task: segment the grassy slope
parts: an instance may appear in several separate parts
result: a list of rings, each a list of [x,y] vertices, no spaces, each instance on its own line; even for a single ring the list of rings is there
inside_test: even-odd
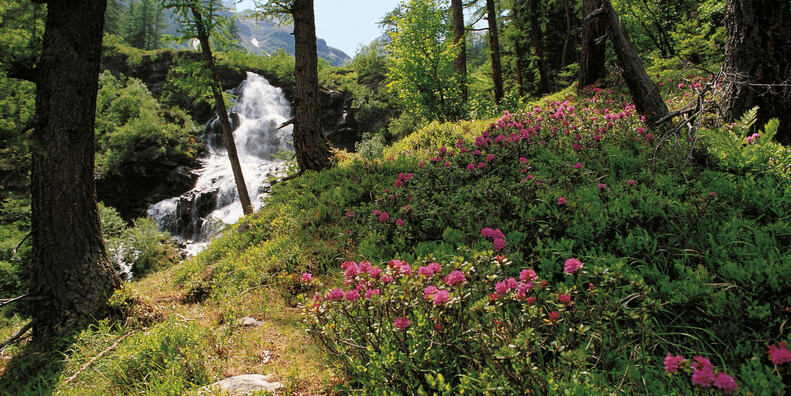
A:
[[[614,121],[599,149],[577,152],[572,149],[573,137],[550,131],[559,121],[550,119],[546,104],[570,99],[577,108],[579,132],[592,148],[595,130],[608,124],[602,113],[606,107],[617,113],[625,109],[617,94],[603,93],[578,100],[566,92],[538,104],[544,113],[527,116],[528,122],[542,125],[541,137],[549,144],[525,146],[530,159],[529,172],[545,182],[544,187],[525,187],[518,144],[510,148],[488,147],[498,157],[477,177],[465,170],[469,157],[458,155],[447,163],[430,161],[441,147],[453,147],[459,138],[468,147],[483,130],[489,129],[489,122],[432,125],[389,148],[382,159],[373,161],[346,159],[330,170],[276,185],[266,207],[251,217],[245,231],[227,233],[196,258],[131,284],[115,299],[119,311],[111,325],[107,321],[69,341],[65,360],[32,374],[27,365],[42,361],[32,353],[0,368],[6,372],[1,383],[21,392],[58,391],[68,394],[124,394],[143,391],[158,394],[191,390],[226,376],[243,373],[275,374],[294,393],[321,392],[345,377],[306,335],[296,307],[299,293],[323,292],[299,281],[302,272],[312,272],[327,284],[339,284],[339,262],[368,259],[377,264],[396,257],[412,260],[429,255],[448,257],[459,244],[487,250],[492,244],[479,238],[482,226],[503,228],[509,242],[504,251],[518,266],[532,266],[550,278],[564,258],[574,255],[589,263],[617,259],[648,284],[663,308],[652,317],[651,378],[660,378],[663,352],[704,354],[738,377],[739,366],[752,356],[764,360],[765,342],[788,338],[779,329],[788,315],[791,275],[786,263],[791,262],[791,202],[787,178],[766,170],[738,177],[711,164],[694,163],[682,171],[674,152],[653,153],[653,143],[635,132],[641,124],[634,114]],[[393,182],[402,171],[418,175],[409,187],[415,203],[403,230],[368,215],[373,209],[399,210],[396,203],[388,203]],[[130,335],[67,385],[64,380],[126,333]],[[268,323],[260,329],[244,329],[237,324],[240,317],[258,314]],[[618,385],[635,392],[651,391],[633,374]],[[598,183],[607,184],[608,211],[603,212]],[[563,209],[555,201],[562,196],[570,201]],[[11,347],[5,356],[19,355],[20,347]],[[594,108],[600,109],[595,122],[589,118]],[[585,162],[582,171],[572,167],[577,162]],[[635,188],[628,188],[627,180],[637,180]]]

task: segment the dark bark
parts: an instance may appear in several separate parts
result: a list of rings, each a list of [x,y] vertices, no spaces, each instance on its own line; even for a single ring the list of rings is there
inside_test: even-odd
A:
[[[583,27],[582,47],[580,64],[578,89],[581,91],[586,87],[595,83],[605,75],[607,20],[604,16],[587,20]],[[602,0],[583,0],[583,19],[602,6]]]
[[[497,15],[494,0],[486,0],[490,50],[492,69],[492,77],[494,85],[494,93],[495,103],[500,106],[504,94],[501,63],[498,28],[497,25]]]
[[[253,213],[253,207],[251,203],[239,160],[233,135],[233,130],[230,123],[224,101],[218,73],[214,62],[209,40],[209,35],[204,24],[203,17],[195,0],[190,1],[190,7],[195,23],[198,39],[200,42],[204,61],[209,69],[211,80],[211,88],[215,103],[215,108],[220,121],[225,143],[235,182],[244,214],[249,215]]]
[[[564,39],[564,41],[561,58],[561,67],[565,68],[568,65],[567,61],[567,57],[568,49],[570,44],[572,29],[571,18],[571,14],[569,0],[564,0],[564,7],[566,23],[566,33]]]
[[[301,173],[310,170],[318,171],[330,167],[331,147],[324,133],[321,122],[317,67],[317,52],[313,0],[294,0],[292,7],[292,14],[294,21],[295,51],[295,75],[296,85],[294,103],[294,143],[297,160]]]
[[[635,104],[637,111],[645,116],[648,122],[652,124],[656,121],[665,117],[668,113],[668,109],[655,83],[648,77],[641,60],[627,33],[621,24],[615,11],[608,0],[603,0],[613,44],[619,63],[623,70],[623,76]]]
[[[459,52],[454,63],[454,68],[459,76],[460,77],[462,93],[462,100],[465,104],[468,100],[467,76],[466,57],[466,50],[465,29],[463,9],[462,0],[451,0],[454,40],[454,44],[458,49]]]
[[[537,59],[537,67],[539,74],[539,79],[538,94],[542,95],[550,92],[549,74],[543,54],[544,49],[543,44],[543,39],[539,24],[539,7],[538,0],[531,0],[531,32],[534,49],[534,53]]]
[[[724,70],[729,83],[726,87],[725,103],[726,115],[731,120],[739,119],[745,111],[759,105],[756,126],[760,128],[772,118],[779,118],[780,127],[776,136],[777,140],[786,144],[791,143],[791,87],[787,86],[791,83],[791,9],[787,0],[727,0],[726,23],[727,37]]]
[[[523,23],[526,13],[524,2],[515,2],[512,10],[513,18],[512,23],[519,27],[517,29],[519,34],[514,37],[514,51],[515,73],[520,97],[527,95],[527,85],[525,80],[524,71],[526,69],[525,60],[527,53],[524,41],[526,36],[523,29],[527,25]]]
[[[36,122],[32,138],[32,163],[31,184],[33,257],[29,290],[36,300],[31,305],[34,341],[44,343],[74,331],[107,314],[109,297],[120,284],[119,278],[109,262],[101,232],[94,185],[94,124],[101,46],[106,0],[86,0],[77,2],[53,1],[48,4],[43,45],[37,76],[36,99]]]

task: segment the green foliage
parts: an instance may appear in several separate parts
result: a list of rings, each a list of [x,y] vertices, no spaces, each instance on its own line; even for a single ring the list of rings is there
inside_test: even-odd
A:
[[[399,98],[407,110],[418,117],[430,120],[452,120],[460,118],[464,112],[459,79],[452,66],[458,50],[453,44],[448,13],[440,8],[435,2],[423,0],[412,0],[401,4],[402,10],[395,20],[397,29],[389,34],[391,40],[387,47],[389,63],[388,73],[389,87]]]
[[[756,107],[744,114],[736,124],[719,129],[701,131],[701,135],[711,156],[715,159],[720,166],[739,175],[755,172],[765,172],[775,169],[788,169],[791,164],[791,155],[785,147],[772,140],[780,124],[777,119],[770,120],[761,131],[753,133],[753,129],[756,119],[758,108]]]
[[[126,175],[147,162],[166,159],[177,163],[186,161],[194,157],[199,146],[194,137],[198,129],[189,116],[177,108],[163,109],[141,81],[136,79],[117,78],[106,70],[100,77],[100,87],[97,100],[96,139],[96,167],[103,176],[117,176]]]
[[[178,250],[167,234],[159,230],[153,218],[141,218],[134,221],[133,226],[126,229],[118,236],[107,235],[107,229],[105,233],[108,237],[106,241],[107,250],[113,264],[119,269],[121,263],[130,266],[135,277],[139,277],[166,268],[180,260]],[[104,209],[107,217],[103,218],[102,224],[109,223],[115,223],[117,213]]]
[[[282,87],[292,87],[295,85],[294,74],[294,64],[295,60],[293,56],[287,54],[284,49],[280,49],[269,56],[261,56],[238,50],[233,50],[226,52],[216,54],[216,61],[219,67],[240,68],[246,70],[257,72],[267,77],[274,85]],[[190,78],[185,75],[184,78]]]
[[[150,50],[159,48],[161,44],[162,36],[161,32],[164,26],[163,19],[163,8],[160,3],[150,0],[128,1],[126,13],[126,19],[119,24],[123,26],[123,37],[128,44],[139,49]],[[113,10],[112,6],[109,10]]]
[[[530,392],[544,394],[568,387],[574,377],[592,371],[598,372],[589,382],[607,386],[629,365],[645,365],[646,354],[623,354],[626,349],[639,348],[649,335],[641,325],[658,306],[648,295],[648,289],[641,280],[623,274],[624,261],[609,259],[592,260],[586,268],[562,281],[549,283],[539,272],[538,278],[527,269],[517,268],[503,256],[493,257],[491,253],[475,254],[460,248],[460,255],[440,264],[427,257],[420,268],[413,268],[403,261],[391,260],[380,274],[374,274],[370,263],[345,263],[348,284],[362,292],[343,295],[322,293],[305,305],[305,319],[311,333],[332,354],[341,359],[357,386],[372,392],[427,393],[457,394],[462,393],[482,393],[492,389],[515,394]],[[640,329],[617,338],[609,335],[624,328]],[[508,276],[523,270],[518,281]],[[432,265],[438,270],[423,272]]]

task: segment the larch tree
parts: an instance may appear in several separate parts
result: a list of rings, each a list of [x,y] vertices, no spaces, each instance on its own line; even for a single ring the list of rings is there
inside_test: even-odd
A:
[[[452,0],[451,2],[454,43],[457,47],[458,53],[454,65],[456,71],[460,77],[461,88],[462,92],[462,100],[466,103],[468,99],[467,76],[466,43],[465,37],[466,33],[464,18],[464,10],[462,0]]]
[[[31,312],[34,340],[45,342],[79,329],[108,313],[108,300],[121,281],[108,259],[101,231],[94,184],[94,121],[106,0],[84,0],[78,2],[48,1],[42,53],[33,76],[36,84],[36,114],[32,138],[32,167],[31,180],[33,257],[30,275]]]
[[[318,61],[315,25],[314,4],[313,0],[287,0],[277,1],[255,1],[259,17],[270,18],[281,18],[281,22],[288,21],[293,21],[295,42],[295,80],[296,84],[293,103],[294,111],[293,123],[294,127],[293,135],[296,157],[299,167],[298,175],[308,171],[317,171],[331,167],[332,147],[325,134],[322,126],[318,79]]]
[[[670,113],[656,85],[648,76],[642,62],[627,32],[621,24],[618,17],[609,0],[602,0],[603,6],[599,11],[594,13],[606,18],[614,49],[619,63],[623,70],[622,74],[636,107],[637,111],[645,116],[649,124],[653,124],[664,118]]]
[[[583,15],[582,46],[579,65],[579,78],[578,89],[582,90],[586,87],[593,84],[605,76],[606,69],[605,65],[606,55],[607,20],[603,18],[587,18],[587,16],[602,7],[602,0],[583,0]]]
[[[491,64],[492,68],[492,78],[494,86],[494,98],[495,104],[499,106],[501,104],[504,93],[502,71],[500,49],[497,17],[498,13],[494,0],[486,0],[487,15]]]
[[[780,124],[776,137],[778,141],[787,144],[791,143],[791,6],[788,0],[728,0],[726,11],[726,42],[724,71],[728,80],[726,87],[725,104],[726,116],[731,120],[738,119],[745,112],[756,106],[759,107],[756,126],[761,127],[772,118],[779,118]]]
[[[175,9],[182,23],[182,28],[188,35],[194,33],[200,42],[204,62],[210,75],[210,87],[214,99],[216,113],[219,118],[231,167],[244,215],[253,214],[253,209],[239,160],[231,124],[225,104],[219,77],[210,45],[210,38],[212,33],[223,21],[216,15],[222,5],[218,0],[172,0],[165,2],[166,6]]]
[[[530,0],[531,28],[531,34],[539,77],[538,93],[541,95],[549,93],[551,89],[549,78],[549,73],[546,62],[544,58],[544,51],[543,38],[541,33],[541,29],[539,25],[539,19],[540,13],[538,0]]]

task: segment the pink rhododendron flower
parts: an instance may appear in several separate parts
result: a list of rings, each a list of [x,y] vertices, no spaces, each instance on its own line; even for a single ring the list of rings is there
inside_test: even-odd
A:
[[[343,290],[339,288],[335,288],[330,291],[327,296],[327,300],[332,301],[339,300],[343,298],[344,294]]]
[[[499,251],[503,249],[506,245],[506,243],[505,239],[501,238],[495,238],[493,241],[493,247],[495,251]]]
[[[433,275],[437,272],[441,270],[441,266],[437,263],[432,263],[426,266],[420,266],[418,269],[418,274],[421,275],[428,277]]]
[[[548,313],[549,322],[550,321],[551,323],[555,323],[557,320],[559,316],[559,312],[557,311],[552,311]]]
[[[378,267],[374,267],[372,266],[368,271],[369,275],[373,278],[377,278],[382,273],[382,269]]]
[[[576,162],[578,163],[575,163],[573,167],[576,169],[579,169],[583,167],[583,166],[580,162]]]
[[[403,224],[405,224],[403,219],[398,218],[395,222],[395,225],[400,227],[405,225]]]
[[[787,348],[787,344],[784,342],[780,342],[776,345],[768,345],[768,351],[769,357],[773,364],[777,365],[789,362],[791,362],[791,351]]]
[[[358,269],[359,273],[367,273],[371,270],[372,266],[370,262],[368,261],[364,261],[366,262],[360,262],[358,266]]]
[[[505,237],[504,233],[499,229],[493,229],[486,227],[481,230],[481,235],[486,238],[491,238],[495,239],[497,238],[504,239]]]
[[[424,288],[424,299],[431,301],[433,297],[434,294],[437,293],[438,289],[436,286],[431,285]]]
[[[528,306],[532,306],[535,302],[535,297],[532,296],[527,298],[526,302]]]
[[[530,161],[525,157],[520,157],[519,159],[519,163],[526,163]]]
[[[465,276],[461,271],[457,270],[453,270],[452,272],[447,275],[444,279],[444,281],[448,286],[452,286],[466,282],[466,278]]]
[[[304,283],[308,283],[312,281],[313,279],[313,275],[307,272],[304,272],[301,277],[302,282]]]
[[[559,199],[558,197],[557,204],[560,205],[566,205],[567,203],[567,199],[564,197],[560,197]]]
[[[698,385],[704,387],[709,387],[713,384],[715,379],[713,366],[709,360],[700,356],[696,356],[692,364],[693,372],[691,379],[694,385]]]
[[[519,278],[521,282],[531,282],[537,278],[537,275],[535,271],[531,268],[532,269],[525,269],[520,272]]]
[[[404,186],[404,184],[402,180],[399,179],[394,181],[394,185],[396,188],[400,188]]]
[[[360,271],[359,272],[359,267],[355,264],[357,263],[350,262],[350,264],[346,267],[345,272],[346,279],[347,278],[352,278],[357,275]]]
[[[492,154],[488,154],[486,157],[486,162],[490,162],[495,159],[495,156]]]
[[[378,289],[370,289],[366,291],[365,296],[366,299],[370,299],[374,296],[379,296],[380,294],[380,290]]]
[[[438,290],[433,296],[433,301],[434,305],[439,306],[440,306],[446,303],[449,299],[449,293],[448,291],[443,289],[444,290]]]
[[[561,294],[558,298],[558,300],[561,304],[566,305],[568,305],[571,301],[571,296],[567,294]]]
[[[597,185],[597,189],[602,190],[606,189],[607,188],[606,184],[602,183],[600,183]]]
[[[685,360],[682,355],[673,356],[668,352],[664,360],[664,367],[666,372],[670,374],[677,372],[679,367]]]
[[[631,179],[627,181],[627,185],[632,186],[636,185],[636,181]]]
[[[496,283],[495,288],[496,293],[500,294],[504,294],[507,293],[508,289],[508,287],[505,281],[501,281],[501,282]]]
[[[389,284],[393,281],[393,277],[391,275],[387,274],[386,274],[382,276],[381,275],[380,281],[385,284]]]
[[[408,328],[411,326],[410,320],[404,317],[400,317],[395,320],[394,325],[399,331],[404,331]]]
[[[466,169],[469,171],[474,171],[476,168],[475,164],[471,163],[468,164]]]
[[[565,261],[564,266],[564,272],[569,275],[571,275],[578,271],[582,266],[583,265],[581,261],[575,258],[570,258]]]
[[[388,222],[390,218],[389,213],[385,212],[381,212],[379,216],[379,221],[382,222]]]
[[[345,299],[348,301],[355,301],[359,299],[360,298],[360,294],[357,290],[353,289],[348,291],[345,294]]]
[[[725,393],[730,394],[736,393],[738,390],[738,385],[734,379],[729,375],[723,372],[719,372],[714,379],[714,385]]]

